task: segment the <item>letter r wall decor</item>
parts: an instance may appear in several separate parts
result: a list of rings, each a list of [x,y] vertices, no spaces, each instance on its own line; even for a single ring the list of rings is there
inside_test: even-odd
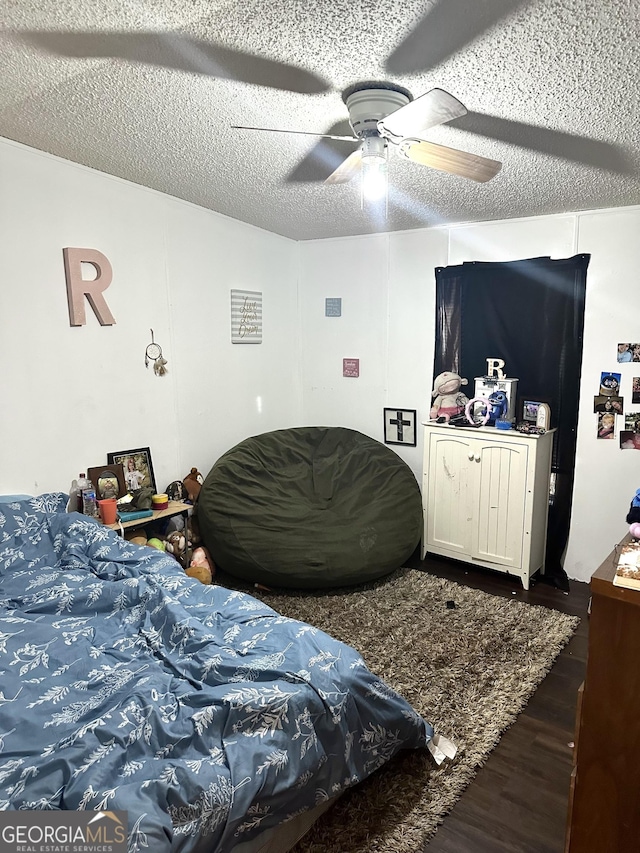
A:
[[[116,321],[110,311],[102,293],[110,286],[112,279],[112,267],[106,256],[95,249],[81,248],[64,248],[63,252],[70,322],[70,326],[78,326],[86,324],[85,301],[85,295],[101,325],[114,325]],[[94,280],[85,280],[82,276],[82,263],[89,263],[96,269],[97,275]]]

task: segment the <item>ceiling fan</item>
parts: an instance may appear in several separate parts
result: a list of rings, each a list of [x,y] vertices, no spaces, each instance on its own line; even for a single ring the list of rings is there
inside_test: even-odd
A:
[[[352,137],[302,131],[236,126],[232,129],[257,130],[308,135],[327,139],[357,143],[358,147],[325,179],[326,184],[341,184],[352,180],[358,173],[362,173],[363,193],[369,198],[384,194],[386,186],[386,168],[389,145],[395,147],[400,156],[425,166],[479,182],[487,182],[500,171],[501,163],[484,157],[430,142],[424,138],[425,131],[464,115],[468,112],[459,100],[442,89],[435,88],[414,99],[410,92],[403,87],[385,82],[361,82],[347,88],[342,96],[348,110]]]

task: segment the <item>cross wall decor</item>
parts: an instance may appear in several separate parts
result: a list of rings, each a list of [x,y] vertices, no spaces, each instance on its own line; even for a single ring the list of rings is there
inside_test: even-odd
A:
[[[417,410],[404,409],[398,408],[384,408],[384,442],[387,444],[394,444],[410,446],[416,446],[416,418]]]

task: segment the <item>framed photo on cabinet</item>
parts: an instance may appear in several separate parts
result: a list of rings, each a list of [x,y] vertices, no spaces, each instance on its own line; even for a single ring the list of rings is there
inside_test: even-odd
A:
[[[534,400],[522,398],[520,404],[520,420],[540,427],[546,429],[550,428],[551,411],[547,400]],[[544,423],[537,423],[540,421],[544,421]]]

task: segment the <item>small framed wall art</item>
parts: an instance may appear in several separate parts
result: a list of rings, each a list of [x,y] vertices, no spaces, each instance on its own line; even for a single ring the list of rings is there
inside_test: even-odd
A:
[[[262,325],[263,321],[262,304],[262,292],[231,289],[231,337],[232,343],[241,344],[260,344],[262,340]]]
[[[332,298],[325,298],[325,317],[341,317],[342,299],[341,297],[336,297]]]
[[[396,408],[384,408],[384,443],[391,444],[411,446],[416,446],[417,442],[416,433],[416,410]]]
[[[352,378],[359,378],[359,358],[343,358],[343,377]]]

